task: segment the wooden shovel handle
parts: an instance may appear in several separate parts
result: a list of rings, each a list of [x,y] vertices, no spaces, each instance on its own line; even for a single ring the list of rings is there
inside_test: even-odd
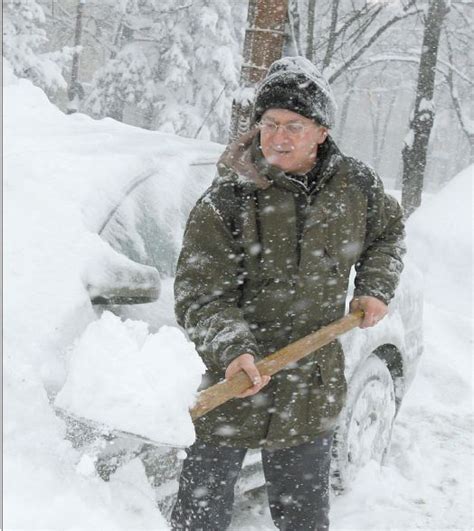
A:
[[[288,365],[299,360],[331,342],[344,333],[360,325],[363,319],[364,314],[362,310],[357,310],[307,336],[306,336],[266,357],[255,364],[262,376],[275,374]],[[193,420],[202,416],[253,386],[251,380],[245,372],[241,371],[228,380],[223,380],[199,393],[195,405],[191,408],[190,413]]]

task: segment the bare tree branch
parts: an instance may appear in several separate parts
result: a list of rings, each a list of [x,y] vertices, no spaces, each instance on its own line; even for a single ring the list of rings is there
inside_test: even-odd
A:
[[[355,41],[362,36],[365,31],[367,30],[370,25],[376,18],[378,14],[383,8],[383,6],[376,9],[374,14],[372,16],[362,23],[362,25],[358,28],[350,35],[344,40],[341,39],[339,46],[333,51],[333,56],[340,50],[345,46],[346,42],[350,40]],[[355,17],[351,17],[351,24],[358,20],[357,13]],[[370,10],[367,10],[367,14],[369,14]]]
[[[372,15],[362,22],[361,26],[355,30],[353,34],[348,37],[348,39],[354,42],[366,32],[371,24],[374,22],[378,15],[384,8],[384,5],[378,7]]]
[[[461,127],[471,147],[471,159],[472,157],[472,153],[474,137],[473,131],[471,131],[467,124],[462,111],[461,103],[458,97],[456,89],[454,85],[453,74],[453,70],[450,69],[447,75],[445,75],[449,89],[454,109],[458,119]],[[449,35],[445,32],[446,39],[448,52],[448,57],[451,64],[453,61],[453,54],[452,47],[450,42]]]
[[[373,57],[368,60],[368,61],[349,68],[348,70],[353,71],[371,67],[372,66],[380,63],[393,62],[407,62],[417,64],[419,64],[419,57],[414,52],[414,55],[403,55],[399,54],[395,55],[386,54]],[[448,61],[438,58],[437,63],[446,67],[449,71],[454,73],[470,85],[474,85],[474,81],[469,78],[469,77],[454,66],[451,61]],[[446,72],[437,64],[436,69],[445,76],[447,76]]]
[[[466,15],[462,9],[455,3],[453,3],[453,10],[455,10],[460,16],[464,23],[465,23],[466,27],[470,29],[472,26],[472,21],[467,18]]]
[[[335,30],[334,35],[334,41],[342,34],[355,22],[362,17],[366,16],[375,7],[368,4],[361,9],[356,9],[354,6],[354,11],[352,15],[348,16],[339,29]],[[319,43],[315,49],[316,51],[324,47],[328,48],[328,43],[331,37],[329,35],[326,39],[322,38]],[[334,50],[332,56],[341,48],[342,44]]]
[[[375,7],[368,4],[360,10],[355,10],[355,12],[349,17],[347,19],[342,25],[336,32],[336,37],[343,33],[357,20],[369,13]]]
[[[408,17],[419,13],[422,9],[416,9],[413,11],[409,11],[402,15],[395,16],[378,29],[370,38],[365,45],[361,46],[352,56],[329,77],[329,83],[333,83],[337,78],[357,60],[383,33],[397,22]],[[410,6],[414,4],[416,0],[411,0],[409,4]]]

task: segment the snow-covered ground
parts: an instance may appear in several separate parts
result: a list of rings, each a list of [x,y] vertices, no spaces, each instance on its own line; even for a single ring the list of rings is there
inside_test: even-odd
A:
[[[4,152],[4,311],[4,528],[32,530],[167,529],[165,520],[155,506],[154,494],[140,461],[134,460],[117,471],[107,484],[94,474],[94,467],[64,439],[65,426],[54,414],[49,399],[65,383],[67,362],[75,340],[90,323],[99,328],[85,336],[96,345],[108,323],[99,326],[83,281],[91,257],[113,253],[94,232],[94,215],[111,183],[119,190],[130,174],[137,175],[157,162],[149,151],[156,142],[162,153],[175,154],[178,169],[187,155],[181,152],[183,144],[166,135],[143,131],[107,120],[96,122],[82,115],[65,116],[49,103],[43,93],[25,81],[17,81],[5,66],[4,109],[5,129]],[[331,515],[334,530],[472,529],[472,366],[471,361],[472,315],[472,167],[458,175],[445,189],[425,203],[409,222],[408,233],[411,257],[425,273],[425,352],[416,378],[406,398],[396,424],[391,452],[384,467],[370,463],[361,473],[351,490],[333,501]],[[253,501],[238,504],[232,529],[274,529],[266,506]],[[146,331],[114,321],[110,330],[129,337],[131,328],[144,339]],[[219,147],[188,141],[189,152],[218,153]],[[170,197],[187,183],[177,174],[169,193]],[[134,355],[139,355],[141,349],[135,346]],[[190,396],[181,397],[184,405]]]

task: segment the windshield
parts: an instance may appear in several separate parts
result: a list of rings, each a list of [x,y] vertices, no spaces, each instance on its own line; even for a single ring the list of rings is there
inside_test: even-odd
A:
[[[162,277],[174,276],[175,270],[187,217],[194,204],[212,180],[215,172],[215,161],[190,164],[185,169],[188,178],[177,181],[169,170],[158,171],[137,177],[124,192],[119,202],[111,209],[102,226],[99,233],[114,249],[139,263],[156,267]]]

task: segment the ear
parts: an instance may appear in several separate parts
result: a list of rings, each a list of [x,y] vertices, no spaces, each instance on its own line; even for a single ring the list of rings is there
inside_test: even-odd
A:
[[[329,135],[329,131],[328,128],[321,126],[318,132],[317,144],[323,144],[328,136]]]

